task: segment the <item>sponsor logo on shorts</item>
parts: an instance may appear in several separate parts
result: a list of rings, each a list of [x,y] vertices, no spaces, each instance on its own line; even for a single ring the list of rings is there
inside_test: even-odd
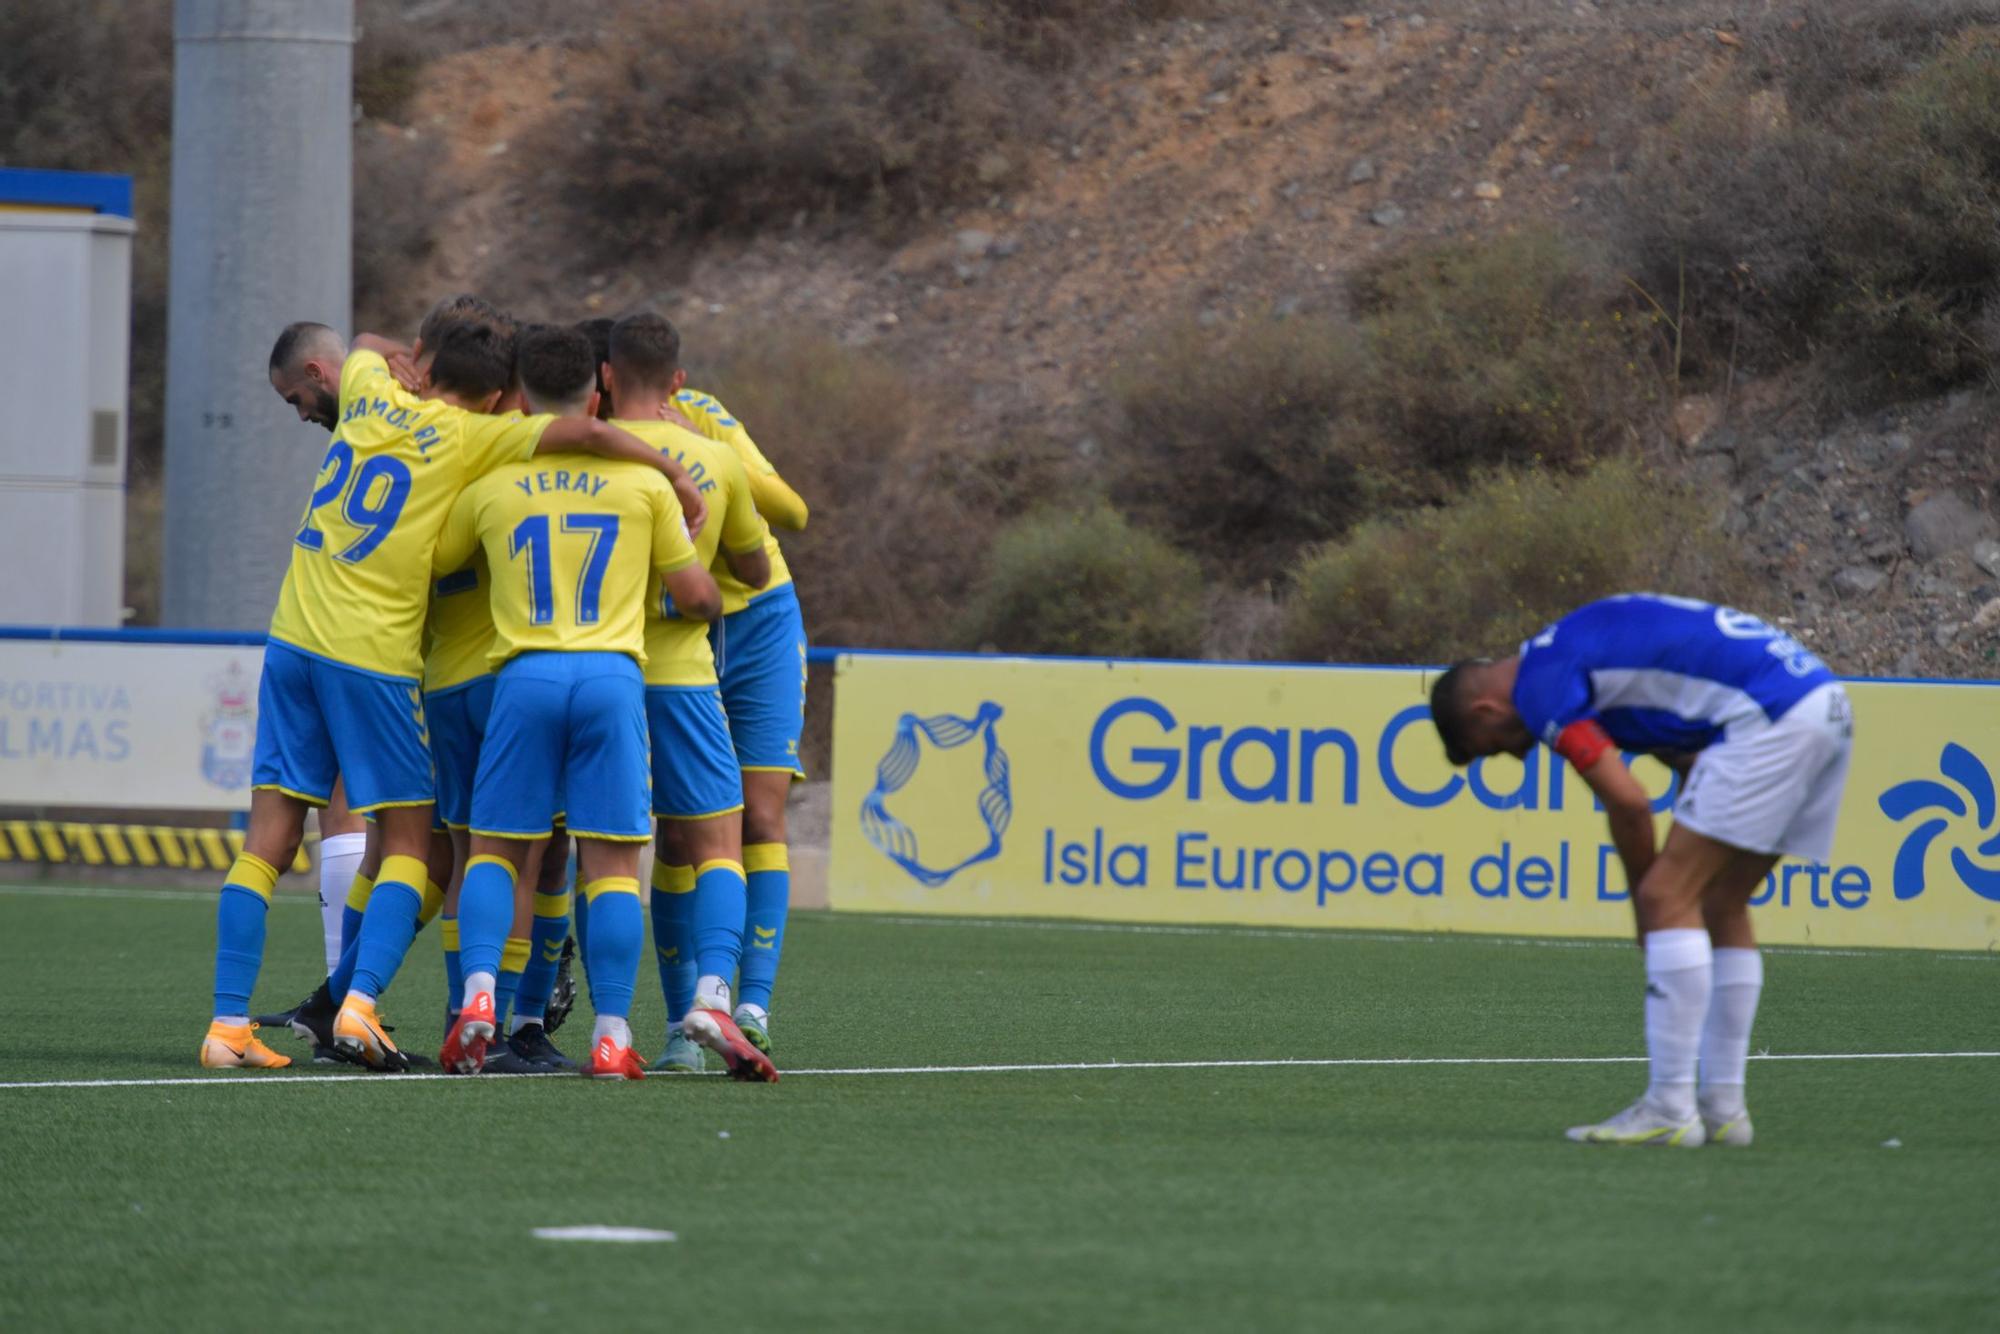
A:
[[[1916,779],[1894,785],[1879,795],[1878,805],[1884,815],[1899,823],[1921,816],[1905,836],[1895,856],[1892,885],[1896,900],[1913,899],[1926,891],[1933,844],[1950,831],[1954,837],[1948,860],[1963,886],[1984,899],[2000,902],[2000,812],[1996,812],[1996,784],[1990,768],[1967,748],[1952,742],[1943,747],[1939,761],[1940,779]]]

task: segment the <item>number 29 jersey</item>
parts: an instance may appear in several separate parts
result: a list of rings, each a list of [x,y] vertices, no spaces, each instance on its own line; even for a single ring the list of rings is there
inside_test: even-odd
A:
[[[454,504],[434,553],[435,573],[443,577],[463,567],[483,548],[490,577],[495,644],[490,664],[496,669],[526,651],[621,652],[643,666],[648,582],[656,572],[669,573],[697,563],[674,488],[659,471],[636,463],[552,453],[498,468],[469,485]]]
[[[552,416],[494,418],[410,394],[393,380],[381,355],[356,351],[343,365],[339,393],[339,421],[292,545],[291,559],[269,630],[272,639],[339,664],[384,676],[417,681],[422,671],[421,639],[430,593],[434,548],[454,502],[467,483],[502,465],[532,456]]]

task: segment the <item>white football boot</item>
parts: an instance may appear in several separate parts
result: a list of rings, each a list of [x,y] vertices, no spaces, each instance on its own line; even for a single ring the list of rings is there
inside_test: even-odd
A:
[[[1702,1146],[1707,1137],[1702,1118],[1697,1114],[1684,1119],[1676,1119],[1662,1114],[1643,1097],[1615,1116],[1597,1124],[1571,1127],[1566,1133],[1568,1139],[1579,1143],[1694,1148]]]

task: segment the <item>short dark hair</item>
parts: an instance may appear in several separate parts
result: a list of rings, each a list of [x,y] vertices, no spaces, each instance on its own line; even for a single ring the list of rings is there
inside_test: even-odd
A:
[[[433,387],[476,400],[510,388],[514,378],[515,336],[511,328],[485,323],[462,322],[446,324],[438,334],[429,373]]]
[[[1465,735],[1466,724],[1467,680],[1469,669],[1488,663],[1489,659],[1467,659],[1454,664],[1433,682],[1430,693],[1431,716],[1445,749],[1447,758],[1454,766],[1463,766],[1473,759]]]
[[[640,312],[621,319],[610,331],[608,359],[622,380],[629,378],[634,383],[656,388],[664,386],[680,367],[680,336],[668,320],[654,312]]]
[[[596,369],[589,337],[576,328],[536,323],[525,328],[519,334],[517,352],[520,377],[525,390],[540,403],[570,403],[587,394],[594,387]]]
[[[324,336],[339,337],[329,325],[311,321],[297,321],[285,327],[274,344],[270,356],[269,370],[273,372],[289,368]]]
[[[491,303],[474,294],[460,293],[441,298],[425,316],[419,328],[418,339],[427,348],[434,348],[448,326],[461,323],[483,324],[509,330],[514,329],[514,322]]]
[[[617,321],[607,317],[594,317],[578,322],[574,327],[590,339],[593,355],[593,364],[598,368],[596,387],[601,394],[605,391],[601,368],[610,358],[610,347],[611,333]]]

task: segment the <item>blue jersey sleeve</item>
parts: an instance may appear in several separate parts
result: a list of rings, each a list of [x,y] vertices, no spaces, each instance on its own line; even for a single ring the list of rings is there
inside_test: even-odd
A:
[[[1513,693],[1513,702],[1530,732],[1542,743],[1553,746],[1563,729],[1575,722],[1596,716],[1588,674],[1580,664],[1556,648],[1531,648],[1523,654]]]

